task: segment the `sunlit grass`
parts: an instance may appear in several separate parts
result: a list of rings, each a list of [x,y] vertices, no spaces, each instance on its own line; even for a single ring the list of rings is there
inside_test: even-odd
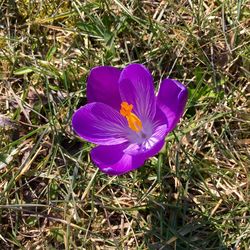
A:
[[[1,1],[0,34],[0,134],[1,138],[0,147],[0,244],[3,249],[188,249],[248,249],[250,244],[249,201],[250,132],[249,77],[250,72],[249,51],[249,9],[246,1],[119,1],[76,1],[31,1]],[[157,84],[165,77],[176,78],[189,88],[189,99],[185,114],[178,126],[166,139],[166,146],[159,155],[148,160],[143,168],[120,177],[109,177],[98,171],[90,161],[89,152],[93,145],[84,142],[73,133],[70,120],[75,109],[86,103],[86,78],[91,68],[97,65],[112,65],[121,68],[132,62],[144,63],[151,71]]]

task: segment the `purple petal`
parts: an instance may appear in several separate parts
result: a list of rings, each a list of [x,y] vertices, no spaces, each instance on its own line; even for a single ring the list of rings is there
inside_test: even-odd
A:
[[[97,146],[96,148],[92,149],[91,154],[92,161],[98,166],[101,171],[107,174],[112,175],[121,175],[138,168],[141,167],[146,159],[144,155],[136,156],[134,156],[123,153],[123,151],[127,146],[126,142],[124,144],[108,146]]]
[[[144,154],[146,158],[151,157],[161,150],[164,144],[164,140],[168,132],[168,128],[167,119],[165,115],[161,110],[161,109],[157,107],[157,111],[152,124],[149,126],[149,130],[151,130],[150,135],[147,139],[144,139],[142,143],[138,143],[138,137],[130,138],[132,137],[128,136],[129,140],[133,142],[123,151],[126,153],[131,155],[135,155]],[[147,135],[147,131],[145,131],[145,135]]]
[[[118,83],[121,71],[121,70],[111,66],[99,66],[92,69],[89,76],[87,80],[87,99],[89,103],[94,102],[101,102],[106,104],[116,109],[116,110],[120,110],[121,100],[119,92],[119,88]]]
[[[121,73],[119,81],[119,87],[120,93],[122,100],[128,103],[133,105],[133,112],[141,119],[146,119],[153,120],[156,110],[156,99],[154,93],[153,79],[151,73],[143,65],[137,64],[131,64],[125,68]]]
[[[120,144],[127,141],[126,136],[128,128],[126,119],[117,111],[106,104],[94,102],[86,105],[77,110],[74,114],[72,120],[72,124],[73,128],[78,135],[88,141],[94,143],[102,145],[111,145]]]
[[[172,131],[173,130],[183,114],[185,106],[187,101],[188,95],[188,91],[186,87],[177,81],[175,80],[169,79],[165,79],[161,84],[157,98],[157,105],[159,106],[166,116],[168,120],[168,131]]]
[[[145,158],[149,158],[153,156],[159,152],[162,148],[164,146],[165,140],[163,139],[159,140],[159,138],[155,135],[154,135],[148,140],[149,141],[142,146],[141,146],[137,144],[131,144],[124,150],[124,154],[125,153],[132,156],[144,156]]]

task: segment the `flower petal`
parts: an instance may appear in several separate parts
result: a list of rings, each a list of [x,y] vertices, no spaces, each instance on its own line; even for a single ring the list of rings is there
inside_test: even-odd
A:
[[[168,120],[168,130],[169,132],[173,130],[183,114],[185,106],[187,101],[188,95],[188,91],[186,87],[179,82],[175,80],[169,79],[165,79],[161,84],[158,95],[157,96],[157,105],[159,106],[166,116]]]
[[[98,166],[101,171],[107,174],[112,175],[121,175],[138,168],[141,167],[146,159],[144,155],[137,156],[133,156],[123,153],[124,148],[128,146],[127,145],[125,142],[124,144],[108,146],[98,146],[91,150],[91,158],[94,163]]]
[[[101,102],[109,105],[117,110],[120,110],[121,100],[119,92],[119,88],[118,83],[121,71],[121,70],[111,66],[99,66],[92,69],[89,76],[88,75],[87,84],[87,99],[89,103],[94,102]]]
[[[121,98],[122,100],[127,102],[133,105],[133,112],[141,119],[146,119],[153,120],[156,110],[156,99],[154,93],[153,79],[151,73],[143,65],[137,64],[131,64],[122,70],[119,81],[119,87]]]
[[[72,119],[72,125],[76,133],[81,137],[90,142],[102,145],[111,145],[120,144],[127,141],[126,136],[128,128],[126,119],[117,111],[109,106],[105,104],[101,103],[93,102],[82,107],[75,112]]]
[[[152,157],[154,155],[158,152],[160,151],[164,144],[165,138],[168,132],[168,128],[167,119],[165,115],[161,110],[161,109],[157,107],[157,111],[154,119],[152,124],[148,128],[152,131],[149,135],[149,137],[145,131],[145,135],[148,138],[146,138],[140,141],[138,141],[138,135],[135,137],[128,136],[127,137],[131,143],[130,144],[124,151],[126,153],[131,155],[135,155],[144,154],[146,158]]]

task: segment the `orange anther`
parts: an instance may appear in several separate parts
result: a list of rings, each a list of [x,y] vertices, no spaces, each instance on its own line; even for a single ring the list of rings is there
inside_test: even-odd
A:
[[[142,129],[142,123],[140,119],[132,112],[133,106],[131,103],[130,105],[126,102],[122,102],[120,112],[122,116],[126,117],[126,118],[128,122],[129,127],[133,130],[137,132],[140,132]]]

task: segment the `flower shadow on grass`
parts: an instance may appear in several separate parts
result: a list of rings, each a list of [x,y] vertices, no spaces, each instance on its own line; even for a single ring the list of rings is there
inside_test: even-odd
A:
[[[191,213],[192,209],[192,204],[186,204],[182,207],[179,207],[175,204],[165,204],[162,201],[157,204],[149,204],[150,208],[147,215],[151,217],[151,227],[145,234],[149,250],[150,249],[160,249],[162,250],[179,249],[227,249],[225,245],[221,242],[219,234],[216,231],[212,224],[209,220],[209,218],[194,218],[190,221],[190,217],[185,219],[185,215],[183,216],[183,210],[187,209],[186,213]]]
[[[202,213],[200,205],[195,203],[192,194],[185,195],[174,190],[175,182],[173,175],[167,175],[161,179],[160,184],[158,181],[159,188],[152,198],[149,198],[145,210],[140,212],[141,219],[148,222],[148,228],[144,229],[144,236],[148,249],[156,249],[167,250],[176,249],[180,250],[189,249],[204,249],[219,250],[228,249],[222,241],[220,233],[216,228],[211,218],[207,215]],[[141,170],[139,174],[146,175]]]

